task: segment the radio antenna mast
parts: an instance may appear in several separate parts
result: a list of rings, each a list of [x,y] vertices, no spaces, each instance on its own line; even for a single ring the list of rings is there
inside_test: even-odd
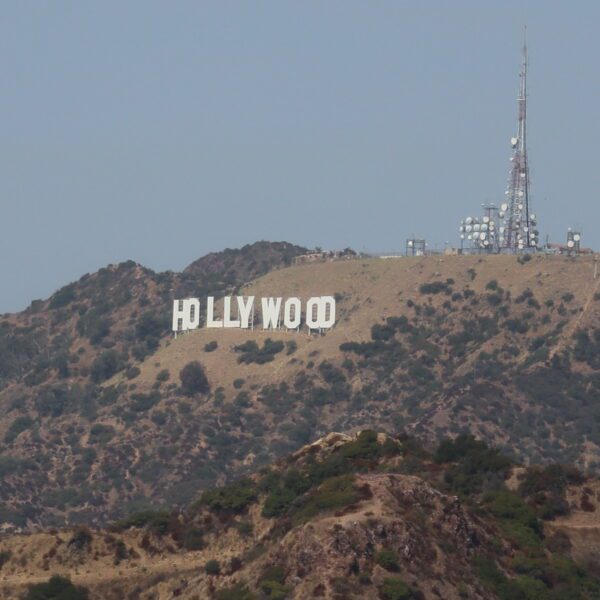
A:
[[[506,200],[501,206],[500,216],[504,218],[504,226],[501,231],[500,248],[505,251],[512,252],[520,252],[526,250],[535,250],[539,242],[538,233],[536,229],[536,218],[530,209],[530,190],[529,171],[527,151],[527,75],[528,57],[525,27],[524,42],[522,52],[522,64],[520,74],[520,83],[518,101],[518,124],[516,136],[511,138],[511,145],[513,149],[513,154],[510,160],[512,164],[507,189],[505,193]]]

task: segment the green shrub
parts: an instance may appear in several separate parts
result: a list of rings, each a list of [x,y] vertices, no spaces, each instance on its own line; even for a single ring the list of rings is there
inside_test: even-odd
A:
[[[239,583],[231,587],[217,591],[215,596],[215,600],[259,600],[257,595],[252,592],[247,586],[241,583]]]
[[[307,495],[303,502],[299,505],[295,511],[294,520],[297,523],[305,521],[310,519],[321,512],[345,507],[355,503],[360,499],[359,493],[355,488],[355,476],[352,474],[346,474],[327,479],[315,490],[311,493]]]
[[[70,284],[65,286],[56,292],[51,298],[49,305],[49,309],[57,309],[66,306],[76,299],[75,284]]]
[[[111,425],[107,425],[99,423],[95,423],[90,429],[89,439],[89,443],[94,444],[98,444],[103,445],[109,442],[113,438],[115,434],[115,430]]]
[[[204,570],[208,575],[215,576],[219,575],[221,570],[220,565],[218,561],[214,559],[210,559],[210,560],[206,562],[204,566]]]
[[[380,597],[384,600],[416,600],[417,597],[408,585],[399,577],[391,577],[385,579],[380,590]]]
[[[181,370],[180,374],[181,388],[185,395],[192,396],[199,393],[203,394],[208,392],[210,388],[203,366],[197,361],[191,361]]]
[[[382,567],[388,571],[399,571],[398,555],[393,549],[387,548],[383,548],[376,554],[375,559],[377,563]]]
[[[448,295],[452,293],[452,288],[446,282],[438,281],[427,283],[420,285],[419,290],[421,294],[428,294],[430,295],[442,293],[442,292]]]
[[[79,551],[88,550],[92,542],[92,535],[90,531],[87,527],[82,526],[78,526],[74,531],[72,536],[68,543],[69,547]]]
[[[489,492],[484,497],[484,505],[490,513],[501,520],[504,532],[521,548],[539,548],[542,534],[542,528],[532,508],[525,503],[516,493],[504,490],[494,492]]]
[[[2,570],[2,567],[10,560],[12,556],[12,552],[9,550],[2,550],[4,551],[0,551],[0,570]]]
[[[255,484],[249,479],[243,479],[223,487],[205,491],[200,498],[199,503],[216,512],[237,514],[241,513],[251,504],[257,500]]]
[[[472,436],[467,434],[461,434],[454,440],[443,440],[436,451],[434,458],[436,462],[441,463],[456,462],[457,464],[446,471],[445,480],[453,491],[467,495],[481,491],[486,480],[492,478],[504,477],[511,462],[507,457],[502,456],[498,450],[487,446],[484,442],[477,440]]]
[[[90,377],[94,383],[100,383],[110,378],[124,368],[125,364],[122,357],[113,349],[102,352],[92,363],[90,369]]]
[[[204,542],[203,535],[202,531],[198,528],[194,526],[188,526],[183,534],[182,545],[185,549],[189,551],[193,551],[202,550],[204,547]]]
[[[204,347],[204,351],[209,353],[215,351],[218,347],[218,342],[214,340],[212,341],[207,343]]]
[[[20,434],[27,430],[31,428],[35,421],[30,417],[24,414],[24,416],[20,416],[15,419],[10,426],[7,431],[4,438],[5,443],[10,443],[16,439]]]
[[[280,565],[269,565],[262,574],[259,581],[259,587],[269,600],[285,600],[291,591],[290,587],[285,586],[285,569]]]
[[[284,341],[274,341],[268,337],[264,342],[263,346],[261,349],[256,342],[251,339],[243,344],[234,347],[234,351],[241,354],[238,359],[238,362],[248,364],[252,363],[263,364],[273,361],[276,354],[282,352],[285,346]]]
[[[31,585],[27,593],[24,597],[24,600],[88,600],[89,596],[88,590],[81,586],[75,586],[70,579],[56,575],[50,578],[46,583]]]
[[[144,510],[132,514],[124,519],[118,521],[113,525],[113,529],[120,531],[132,528],[145,528],[158,535],[165,535],[169,530],[171,515],[167,510]]]
[[[135,366],[128,368],[125,373],[126,377],[130,380],[134,379],[139,376],[141,372],[139,368]]]
[[[157,374],[156,379],[157,381],[161,382],[165,382],[169,380],[170,378],[170,373],[168,369],[163,369]]]

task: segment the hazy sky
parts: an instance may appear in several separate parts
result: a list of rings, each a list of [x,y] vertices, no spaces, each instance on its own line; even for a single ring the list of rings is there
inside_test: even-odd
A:
[[[582,226],[585,245],[600,248],[600,167],[598,159],[600,88],[600,3],[596,1],[337,1],[98,1],[20,0],[0,3],[0,312],[24,308],[34,298],[45,297],[64,284],[109,263],[132,259],[157,270],[179,269],[205,253],[262,239],[372,251],[401,250],[412,232],[443,248],[445,240],[457,245],[459,219],[479,211],[481,202],[502,200],[509,168],[510,138],[516,129],[516,98],[523,22],[527,22],[530,51],[529,143],[533,201],[542,233],[562,242],[568,225]]]

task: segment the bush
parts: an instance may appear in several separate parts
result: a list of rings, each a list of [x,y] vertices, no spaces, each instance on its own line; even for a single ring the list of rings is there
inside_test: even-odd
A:
[[[204,351],[209,353],[215,351],[218,347],[218,342],[214,340],[212,341],[207,343],[204,347]]]
[[[409,586],[399,577],[385,578],[380,591],[380,597],[384,600],[412,600],[417,598]]]
[[[112,349],[103,352],[94,360],[90,368],[90,377],[94,383],[100,383],[112,377],[125,366],[121,356],[114,350]]]
[[[442,293],[442,292],[448,295],[452,293],[452,288],[446,282],[438,281],[427,283],[421,285],[419,289],[421,294],[429,294],[429,295]]]
[[[132,528],[145,528],[158,535],[163,535],[168,532],[171,519],[171,515],[168,511],[162,510],[144,510],[132,514],[124,519],[118,521],[113,525],[113,529],[120,531]]]
[[[182,545],[186,550],[191,551],[195,551],[200,550],[204,548],[204,542],[202,532],[201,530],[197,528],[192,526],[187,528],[184,534],[183,539]]]
[[[157,374],[156,379],[157,381],[161,382],[165,382],[169,380],[170,378],[170,373],[168,369],[163,369]]]
[[[141,372],[139,368],[135,366],[128,368],[125,373],[126,376],[128,380],[130,380],[134,379],[139,376]]]
[[[111,425],[107,425],[99,423],[96,423],[91,427],[89,437],[89,443],[93,444],[96,443],[103,445],[109,442],[113,438],[115,434],[115,430]]]
[[[89,529],[83,526],[80,526],[75,529],[71,538],[68,543],[69,547],[79,551],[89,550],[89,548],[92,542],[92,535]]]
[[[198,393],[207,393],[210,388],[204,369],[198,361],[192,361],[183,368],[180,373],[181,386],[184,393],[189,396],[192,396]]]
[[[446,471],[445,480],[452,490],[467,495],[481,491],[486,481],[490,479],[496,479],[504,476],[511,463],[510,459],[501,455],[498,450],[487,446],[484,442],[477,440],[471,435],[461,434],[454,440],[445,440],[441,442],[434,456],[436,462],[441,463],[456,462],[457,464]]]
[[[65,286],[55,293],[52,297],[49,304],[49,309],[57,309],[66,306],[76,299],[75,284],[70,284]]]
[[[232,587],[218,591],[215,596],[215,600],[258,600],[257,595],[250,591],[248,587],[242,583],[238,583]]]
[[[218,512],[238,514],[243,512],[248,506],[256,500],[256,490],[253,482],[249,479],[243,479],[227,486],[205,491],[200,498],[199,503],[207,506],[213,511]]]
[[[388,548],[384,548],[378,552],[375,558],[376,562],[382,567],[388,571],[399,571],[398,557],[397,553],[393,550]]]
[[[89,596],[88,590],[80,586],[76,586],[67,578],[56,575],[50,578],[48,582],[30,586],[28,593],[24,596],[24,600],[88,600]]]
[[[9,550],[3,550],[5,551],[0,551],[0,571],[4,565],[5,564],[10,560],[12,556],[12,552]]]
[[[237,362],[248,364],[252,363],[263,364],[273,361],[276,354],[282,352],[285,346],[284,342],[279,340],[277,341],[267,338],[264,343],[261,349],[256,342],[251,339],[243,344],[234,347],[234,352],[242,353]]]
[[[16,439],[21,433],[31,428],[34,423],[34,421],[31,417],[27,416],[19,416],[13,421],[11,425],[8,429],[5,435],[4,439],[5,443],[10,443]]]
[[[218,561],[214,559],[211,559],[205,563],[204,569],[207,575],[216,576],[220,574],[220,565]]]

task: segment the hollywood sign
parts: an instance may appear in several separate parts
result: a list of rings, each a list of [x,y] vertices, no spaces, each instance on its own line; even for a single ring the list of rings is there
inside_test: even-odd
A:
[[[205,313],[205,328],[231,328],[254,329],[255,321],[255,296],[224,297],[222,303],[222,313],[217,317],[214,296],[206,298]],[[303,308],[301,300],[295,296],[284,301],[282,297],[262,297],[260,303],[263,330],[280,329],[297,330],[302,326]],[[336,315],[336,304],[334,296],[309,297],[304,306],[304,323],[309,330],[319,330],[328,329],[334,326]],[[175,333],[199,328],[201,321],[201,303],[199,298],[174,299],[172,328]]]

